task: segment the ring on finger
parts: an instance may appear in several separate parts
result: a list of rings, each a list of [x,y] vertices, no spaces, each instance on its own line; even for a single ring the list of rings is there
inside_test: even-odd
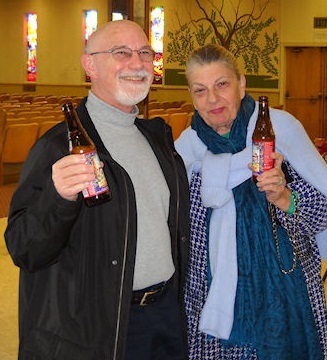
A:
[[[282,176],[279,176],[279,181],[277,185],[279,186],[283,184],[283,180],[284,181]]]

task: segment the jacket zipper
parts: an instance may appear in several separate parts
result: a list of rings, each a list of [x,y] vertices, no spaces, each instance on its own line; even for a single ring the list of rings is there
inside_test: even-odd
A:
[[[121,307],[122,301],[123,287],[124,281],[124,277],[126,265],[127,251],[128,234],[129,212],[129,199],[127,187],[126,177],[124,175],[124,185],[126,193],[127,202],[126,217],[125,230],[124,249],[124,253],[122,267],[120,286],[119,299],[119,304],[117,312],[117,321],[116,325],[115,342],[113,356],[113,360],[117,360],[118,343],[120,326],[121,320],[120,322],[121,317],[122,305]]]
[[[167,132],[165,132],[165,143],[172,160],[174,171],[175,176],[176,192],[176,213],[175,234],[175,241],[172,242],[175,244],[175,257],[178,253],[178,231],[179,217],[180,197],[180,191],[178,175],[177,167],[176,163],[176,159],[174,155],[175,152],[176,154],[176,151],[172,151],[169,145],[167,137]],[[176,264],[177,266],[177,261]]]

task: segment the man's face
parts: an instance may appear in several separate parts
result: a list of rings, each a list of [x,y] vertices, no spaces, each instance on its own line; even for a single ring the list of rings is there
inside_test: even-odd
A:
[[[92,85],[92,90],[99,98],[113,106],[123,111],[130,112],[134,105],[143,100],[147,95],[153,79],[153,59],[149,59],[145,60],[146,56],[139,55],[138,51],[142,51],[146,53],[152,51],[149,46],[148,40],[142,30],[132,24],[126,23],[115,27],[102,34],[100,38],[92,45],[91,53],[101,52],[93,55],[85,55],[92,57],[93,71],[91,75]],[[115,49],[113,54],[104,51]],[[129,52],[130,57],[126,56],[126,52]]]

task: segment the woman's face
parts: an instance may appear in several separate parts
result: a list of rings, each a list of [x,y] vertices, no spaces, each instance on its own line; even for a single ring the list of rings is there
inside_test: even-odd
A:
[[[191,96],[195,107],[205,122],[221,135],[229,132],[233,122],[237,115],[241,101],[245,95],[245,78],[243,75],[239,81],[236,75],[225,63],[213,62],[212,63],[203,65],[194,65],[191,70],[188,79]]]

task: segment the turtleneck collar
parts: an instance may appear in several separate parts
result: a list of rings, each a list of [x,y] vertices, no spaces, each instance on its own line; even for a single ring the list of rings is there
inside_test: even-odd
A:
[[[87,98],[86,107],[89,113],[91,118],[94,123],[96,128],[104,126],[109,126],[113,127],[124,128],[133,127],[135,119],[139,112],[138,108],[135,104],[131,113],[124,112],[114,107],[103,101],[95,95],[90,91]]]

